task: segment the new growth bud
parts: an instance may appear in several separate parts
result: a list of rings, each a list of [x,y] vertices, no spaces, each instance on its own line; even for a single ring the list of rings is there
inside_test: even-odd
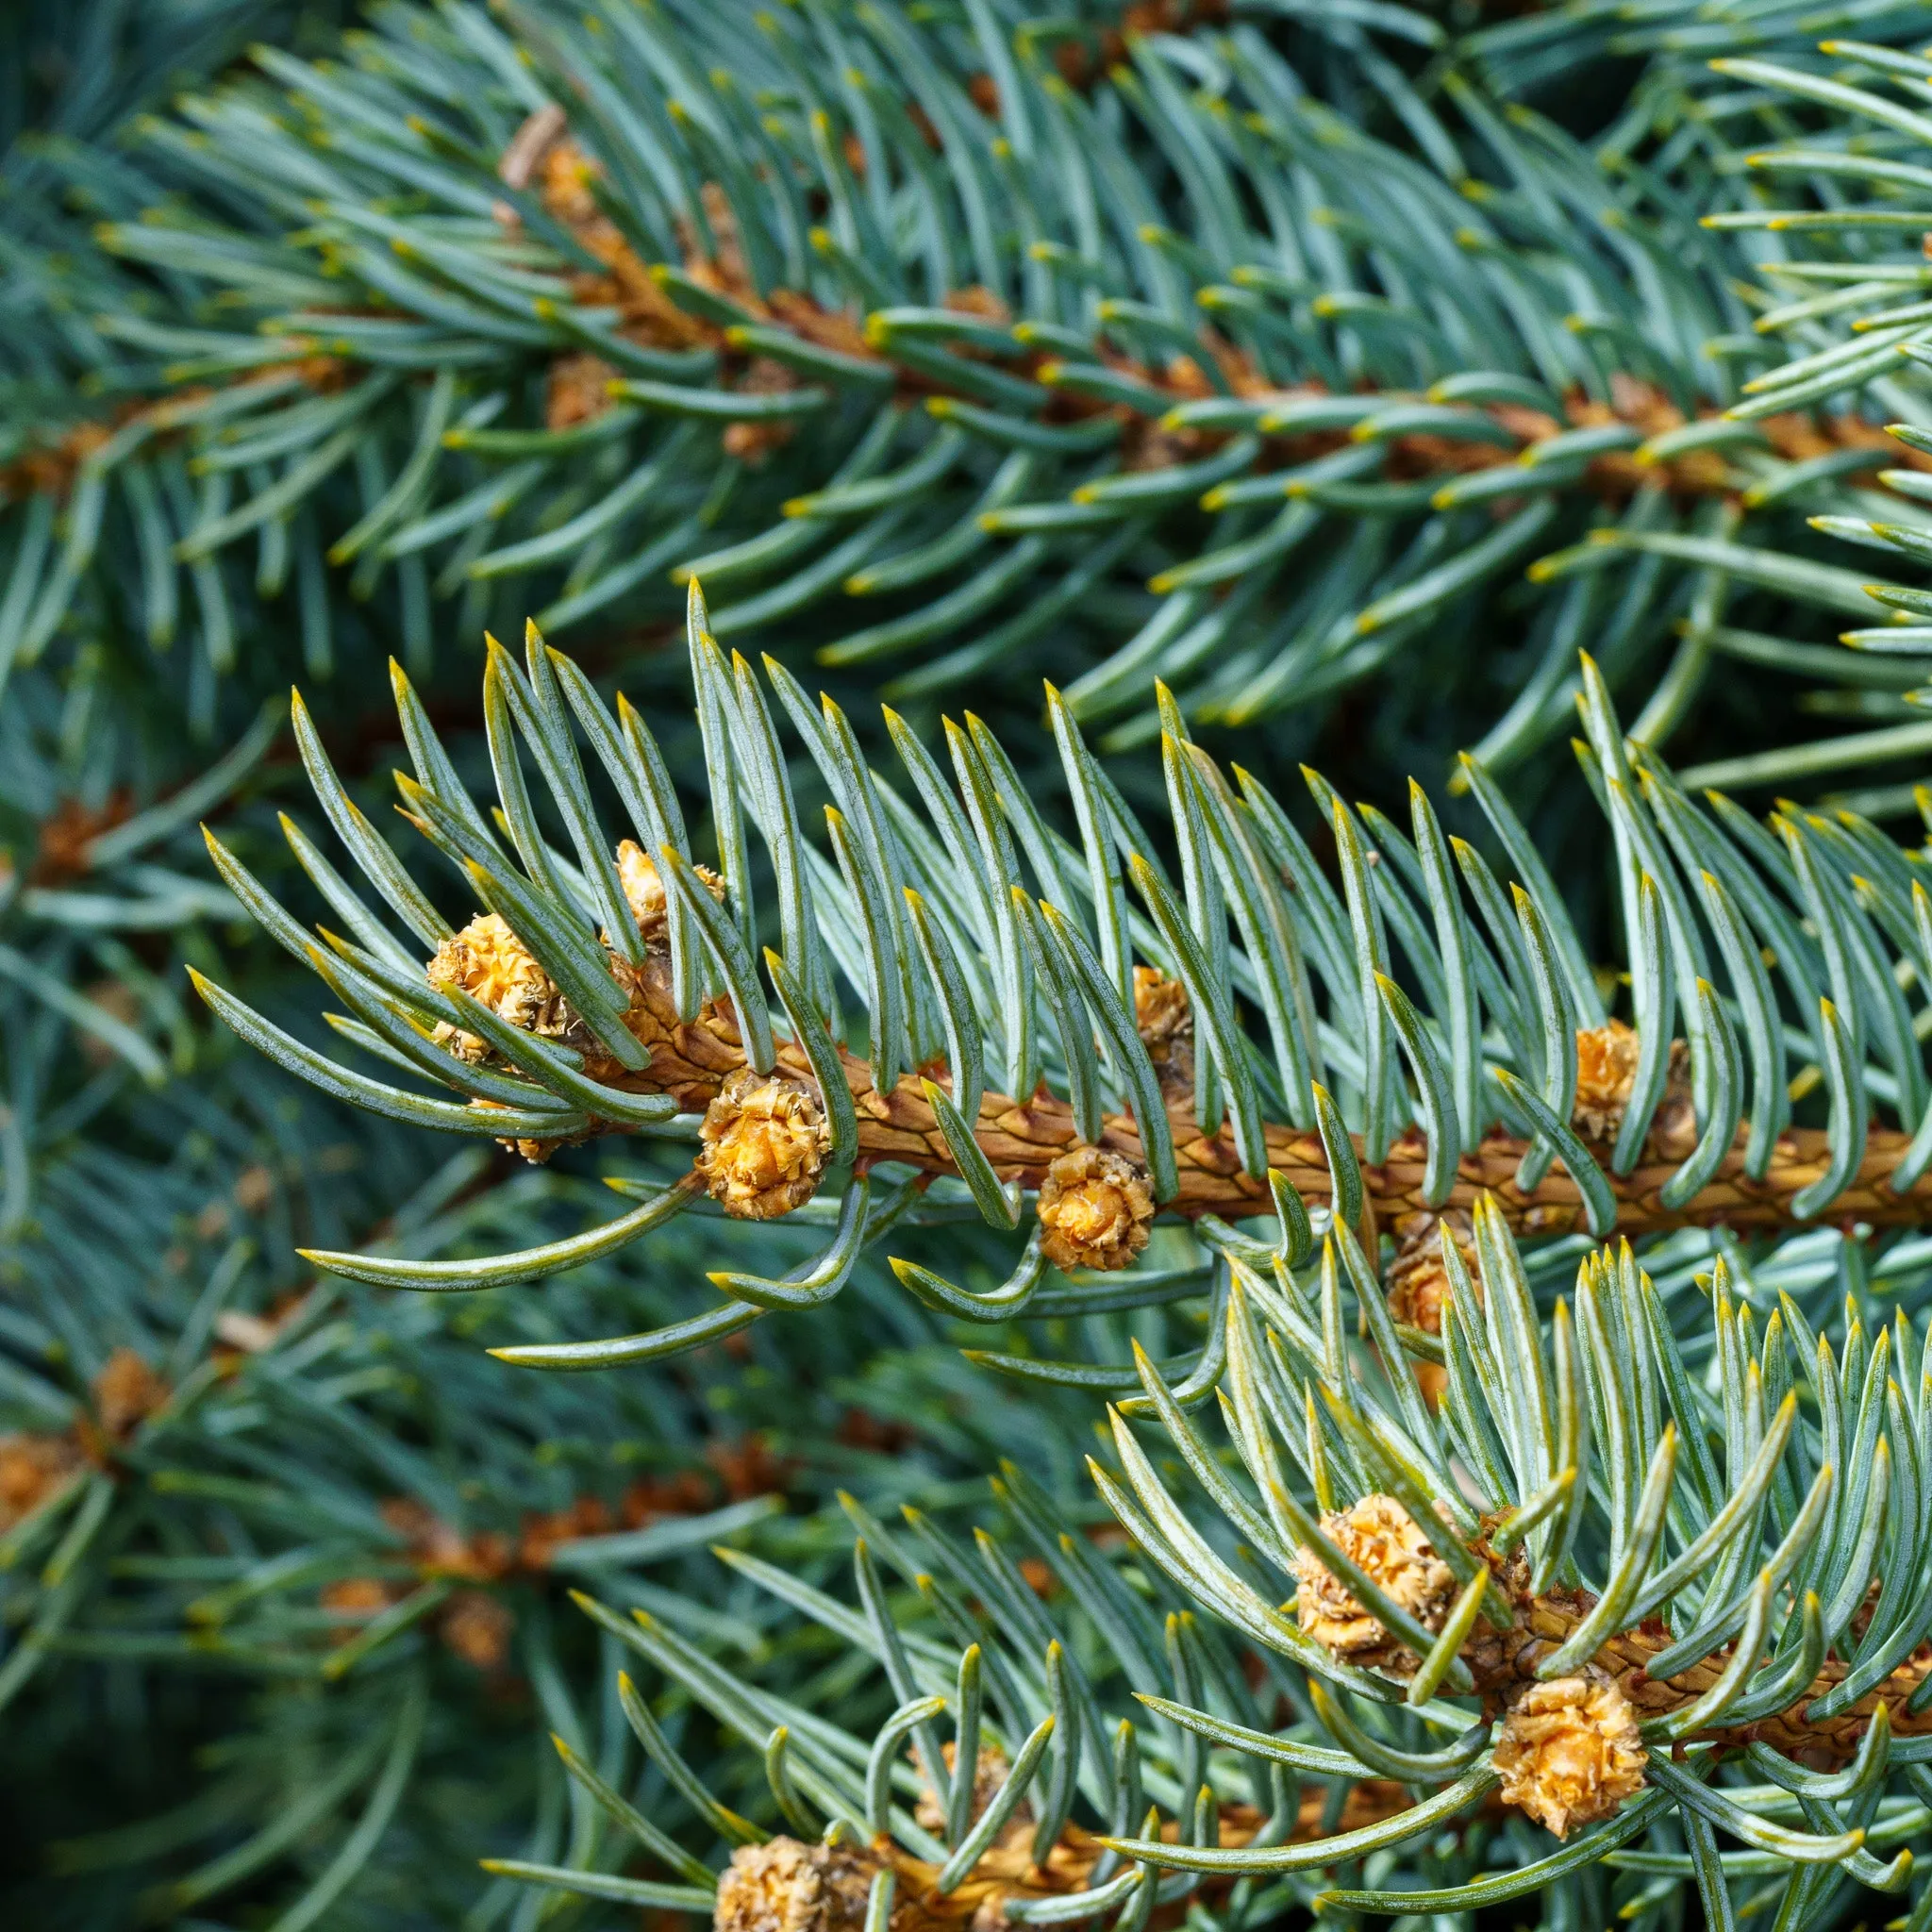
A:
[[[770,1220],[788,1214],[812,1197],[822,1177],[830,1142],[829,1129],[817,1096],[805,1084],[781,1073],[761,1075],[743,1066],[730,1074],[708,1108],[701,1130],[702,1146],[695,1164],[712,1196],[733,1219]]]
[[[869,1852],[849,1842],[807,1844],[781,1835],[758,1845],[738,1847],[719,1881],[713,1918],[714,1932],[854,1932],[864,1924],[871,1882],[879,1861]]]
[[[1356,1564],[1390,1599],[1431,1631],[1440,1627],[1455,1596],[1455,1578],[1408,1512],[1391,1496],[1371,1493],[1347,1510],[1324,1513],[1319,1526],[1335,1548]],[[1296,1552],[1297,1614],[1302,1630],[1336,1655],[1362,1666],[1411,1676],[1422,1661],[1383,1625],[1325,1566],[1317,1550],[1305,1545]]]
[[[625,840],[617,844],[615,856],[621,887],[647,948],[658,952],[665,947],[667,931],[666,889],[654,860],[634,841]],[[708,868],[699,864],[691,868],[714,899],[722,903],[725,894],[724,880]]]
[[[1113,1150],[1091,1145],[1074,1148],[1054,1159],[1039,1191],[1038,1214],[1044,1232],[1043,1254],[1057,1268],[1110,1271],[1126,1267],[1145,1246],[1155,1208],[1145,1171]]]
[[[1505,1801],[1522,1808],[1558,1837],[1607,1816],[1643,1787],[1645,1757],[1635,1712],[1615,1680],[1600,1669],[1589,1665],[1581,1674],[1528,1685],[1507,1713],[1492,1761]]]
[[[1633,1090],[1641,1047],[1638,1031],[1614,1018],[1600,1026],[1576,1031],[1577,1079],[1571,1123],[1585,1139],[1601,1143],[1615,1141]]]
[[[521,1031],[561,1040],[576,1024],[576,1015],[536,958],[499,914],[481,914],[441,943],[425,970],[432,986],[458,988]],[[437,1027],[436,1041],[472,1062],[481,1061],[489,1051],[484,1041],[444,1023]]]
[[[1193,1018],[1185,984],[1142,964],[1133,967],[1136,1029],[1148,1051],[1163,1091],[1191,1090],[1194,1079]]]

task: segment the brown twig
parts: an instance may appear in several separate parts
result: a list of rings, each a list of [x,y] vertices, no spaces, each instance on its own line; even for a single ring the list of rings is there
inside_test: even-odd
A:
[[[1617,1205],[1615,1232],[1632,1236],[1697,1224],[1767,1229],[1793,1224],[1792,1199],[1830,1167],[1828,1137],[1822,1129],[1791,1128],[1780,1136],[1762,1181],[1745,1175],[1743,1131],[1705,1187],[1676,1209],[1664,1207],[1660,1193],[1689,1150],[1654,1134],[1643,1159],[1628,1174],[1607,1175]],[[666,963],[654,958],[635,978],[626,1025],[653,1056],[642,1073],[628,1074],[610,1059],[591,1063],[593,1076],[628,1091],[671,1093],[687,1112],[704,1111],[745,1058],[728,1004],[711,1002],[689,1024],[675,1014]],[[886,1094],[875,1090],[867,1062],[841,1047],[839,1059],[858,1114],[860,1165],[901,1161],[936,1175],[958,1171],[924,1090],[924,1077],[949,1086],[943,1067],[902,1076]],[[1530,1144],[1497,1131],[1462,1156],[1454,1188],[1440,1208],[1469,1208],[1484,1193],[1493,1196],[1513,1228],[1535,1234],[1566,1233],[1584,1225],[1583,1193],[1565,1170],[1555,1168],[1532,1191],[1520,1189],[1514,1176]],[[1230,1127],[1204,1136],[1194,1123],[1191,1091],[1165,1094],[1180,1185],[1162,1211],[1191,1219],[1206,1214],[1238,1218],[1273,1212],[1266,1179],[1242,1170]],[[991,1091],[981,1098],[974,1137],[1000,1177],[1037,1190],[1054,1160],[1081,1143],[1070,1103],[1041,1089],[1026,1101]],[[1911,1138],[1897,1129],[1873,1128],[1859,1167],[1830,1208],[1835,1221],[1913,1226],[1932,1221],[1932,1174],[1898,1193],[1888,1184]],[[1377,1226],[1424,1212],[1427,1145],[1412,1129],[1395,1141],[1384,1162],[1362,1168],[1367,1199]],[[1310,1205],[1328,1205],[1333,1184],[1318,1134],[1271,1123],[1265,1128],[1268,1163]],[[1145,1158],[1140,1129],[1130,1114],[1108,1117],[1099,1141],[1138,1164]],[[779,1061],[795,1077],[810,1080],[810,1066],[800,1048],[787,1044]],[[522,1151],[540,1158],[557,1143],[529,1143]]]

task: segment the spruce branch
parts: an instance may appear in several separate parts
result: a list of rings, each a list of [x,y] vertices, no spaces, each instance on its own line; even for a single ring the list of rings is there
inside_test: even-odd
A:
[[[1375,1325],[1376,1283],[1335,1263],[1338,1229],[1319,1276],[1238,1261],[1220,1403],[1227,1446],[1211,1441],[1150,1359],[1139,1358],[1146,1408],[1176,1453],[1162,1471],[1119,1410],[1092,1479],[1150,1571],[1137,1593],[1009,1467],[993,1491],[1050,1582],[1042,1607],[992,1534],[968,1547],[908,1508],[903,1534],[852,1503],[858,1610],[767,1563],[722,1552],[730,1568],[834,1635],[867,1677],[882,1668],[897,1707],[873,1738],[823,1717],[809,1730],[761,1685],[731,1677],[656,1619],[578,1600],[597,1624],[776,1770],[767,1737],[784,1735],[792,1829],[826,1832],[816,1848],[783,1836],[734,1853],[707,1908],[720,1932],[789,1909],[828,1925],[946,1924],[972,1911],[1045,1924],[1114,1914],[1123,1927],[1191,1891],[1218,1907],[1229,1883],[1274,1879],[1281,1905],[1321,1892],[1367,1913],[1474,1910],[1587,1870],[1662,1824],[1707,1845],[1707,1900],[1747,1869],[1802,1897],[1817,1872],[1904,1892],[1922,1824],[1915,1742],[1930,1724],[1916,1450],[1923,1424],[1924,1337],[1906,1322],[1818,1343],[1790,1299],[1760,1325],[1721,1258],[1707,1275],[1655,1282],[1624,1244],[1584,1254],[1570,1300],[1539,1316],[1553,1274],[1521,1254],[1493,1201],[1474,1216],[1480,1274],[1451,1301],[1450,1349],[1463,1363],[1439,1410],[1422,1409],[1408,1357]],[[648,1752],[673,1772],[647,1704],[627,1685],[626,1704]],[[597,1896],[602,1878],[551,1868],[523,1877]],[[1515,1816],[1548,1828],[1502,1842],[1482,1827]],[[1369,1889],[1334,1876],[1380,1853]],[[1044,1798],[1042,1739],[1063,1764]],[[1203,1532],[1202,1505],[1240,1544]],[[894,1604],[881,1573],[915,1588]],[[1747,1849],[1719,1854],[1711,1827]]]
[[[1868,381],[1849,279],[1740,290],[1738,238],[1691,222],[1752,201],[1717,149],[1766,126],[1819,268],[1892,273],[1914,135],[1684,64],[1739,29],[1673,8],[1501,19],[1460,41],[1402,8],[1072,8],[1041,27],[976,0],[948,10],[795,8],[765,55],[677,3],[648,55],[557,10],[394,9],[315,67],[280,56],[129,142],[8,156],[0,569],[10,877],[1,889],[0,1691],[31,1793],[58,1778],[75,1713],[162,1764],[176,1724],[216,1746],[188,1805],[55,1852],[65,1882],[192,1914],[248,1896],[292,1924],[388,1910],[535,1922],[561,1891],[752,1926],[774,1905],[829,1928],[1189,1914],[1229,1932],[1291,1914],[1470,1912],[1546,1888],[1545,1923],[1668,1924],[1694,1883],[1707,1916],[1828,1924],[1923,1841],[1923,995],[1922,855],[1852,813],[1707,800],[1914,751],[1920,591],[1888,584],[1897,626],[1801,527],[1910,554],[1915,453],[1872,482],[1883,423],[1921,412],[1910,358]],[[251,770],[253,691],[287,650],[318,680],[394,623],[424,701],[442,624],[656,615],[699,565],[727,645],[770,635],[791,659],[872,631],[850,672],[1007,688],[1137,649],[1048,703],[1058,768],[1030,725],[844,716],[697,640],[694,719],[649,671],[648,724],[552,654],[490,662],[484,744],[439,743],[404,683],[409,812],[453,863],[444,879],[357,786],[280,841],[256,809],[216,825],[289,960],[236,938],[233,897],[175,850],[187,817]],[[1538,664],[1465,767],[1409,821],[1253,783],[1188,741],[1194,724],[1358,686],[1399,719],[1411,669],[1519,635]],[[1621,939],[1597,940],[1541,802],[1517,825],[1493,780],[1567,724],[1579,689]],[[1654,755],[1739,664],[1812,682],[1876,729],[1759,754],[1747,738]],[[1523,94],[1610,51],[1649,64],[1587,150],[1494,104]],[[656,1619],[639,1684],[584,1696],[603,1626],[551,1617],[570,1581]],[[230,1013],[327,1092],[187,1022],[168,982],[184,957],[232,989]],[[1052,1494],[1011,1476],[983,1541],[955,1530],[944,1479],[1017,1444]],[[856,1505],[866,1558],[807,1501],[833,1483],[932,1506],[888,1529]],[[1830,78],[1906,102],[1924,61],[1838,45]],[[566,1745],[536,1778],[500,1707],[513,1670]],[[1098,1463],[1124,1514],[1075,1492],[1091,1393],[1121,1412]],[[665,1372],[506,1382],[483,1347],[558,1367],[678,1357]],[[1814,609],[1883,629],[1892,651],[1792,643]],[[1596,1250],[1568,1133],[1637,1248]],[[152,84],[83,61],[84,95],[111,118]],[[1757,14],[1752,54],[1808,73],[1786,16]],[[1167,813],[1114,757],[1166,739]],[[308,763],[355,763],[337,719],[301,716]],[[1574,654],[1586,641],[1627,714],[1627,741]],[[748,1544],[724,1589],[696,1539]],[[1264,432],[1253,408],[1286,392],[1308,417]],[[1087,132],[1062,167],[1041,101]],[[275,916],[314,889],[329,937]]]
[[[1740,157],[1753,187],[1747,206],[1707,218],[1707,225],[1792,238],[1799,245],[1790,258],[1763,261],[1766,309],[1757,327],[1790,348],[1788,361],[1758,375],[1726,415],[1751,422],[1797,400],[1851,395],[1883,414],[1893,447],[1915,452],[1932,444],[1932,412],[1924,374],[1932,341],[1925,316],[1923,235],[1932,214],[1917,207],[1932,181],[1922,154],[1932,129],[1919,107],[1931,65],[1923,55],[1856,40],[1822,42],[1830,70],[1754,58],[1712,63],[1725,76],[1774,91],[1802,121],[1799,134],[1780,127],[1781,142]],[[1730,761],[1718,782],[1773,785],[1813,773],[1862,770],[1874,762],[1917,756],[1932,744],[1932,728],[1911,717],[1922,689],[1867,707],[1887,722],[1871,728]],[[1838,636],[1858,661],[1895,667],[1922,686],[1932,646],[1925,591],[1913,586],[1872,582],[1848,570],[1844,613],[1869,621]],[[1857,503],[1809,518],[1815,530],[1863,548],[1922,563],[1932,551],[1921,508],[1926,490],[1897,467],[1879,470],[1872,481],[1905,497],[1895,505],[1870,485],[1854,490]],[[1920,794],[1908,782],[1872,794],[1880,810],[1910,810]],[[1892,246],[1901,232],[1916,241],[1907,254]],[[1796,186],[1806,205],[1782,206]]]
[[[1831,1212],[1879,1226],[1922,1224],[1932,1198],[1932,1103],[1915,1007],[1932,919],[1920,857],[1855,817],[1780,810],[1764,827],[1720,795],[1693,803],[1657,757],[1627,742],[1588,658],[1579,755],[1607,819],[1627,932],[1633,1025],[1612,1017],[1561,896],[1501,791],[1473,760],[1462,768],[1517,876],[1507,895],[1474,845],[1446,841],[1426,794],[1412,787],[1414,840],[1307,776],[1341,858],[1337,890],[1277,800],[1240,767],[1225,775],[1167,706],[1164,741],[1179,884],[1048,690],[1079,842],[1052,826],[979,720],[945,725],[957,784],[890,714],[907,791],[858,753],[845,714],[767,660],[767,681],[828,792],[829,853],[808,841],[770,702],[742,656],[726,662],[693,586],[689,627],[720,873],[700,876],[648,723],[620,696],[614,716],[577,667],[529,627],[525,669],[491,642],[485,700],[501,807],[487,816],[461,788],[404,673],[392,673],[415,776],[398,776],[405,815],[490,910],[457,928],[344,792],[298,703],[298,735],[322,807],[388,911],[378,911],[301,841],[296,853],[355,938],[308,934],[212,836],[214,860],[242,904],[350,1008],[329,1024],[375,1061],[381,1078],[324,1056],[202,978],[203,996],[243,1037],[327,1091],[399,1120],[503,1140],[535,1160],[594,1134],[700,1142],[695,1174],[621,1182],[646,1206],[549,1254],[497,1256],[463,1278],[332,1253],[324,1265],[390,1286],[482,1286],[547,1271],[663,1225],[704,1196],[741,1220],[822,1214],[834,1227],[821,1262],[786,1281],[721,1274],[726,1303],[662,1333],[512,1357],[556,1367],[651,1357],[841,1290],[858,1255],[894,1226],[966,1213],[1008,1229],[1030,1199],[1041,1233],[983,1318],[1021,1316],[1043,1283],[1042,1262],[1108,1273],[1132,1264],[1157,1214],[1191,1222],[1208,1257],[1258,1251],[1231,1223],[1261,1220],[1285,1257],[1319,1224],[1397,1234],[1490,1199],[1526,1234],[1789,1227]],[[959,1313],[981,1300],[910,1266],[908,1288]],[[613,842],[592,803],[591,773],[619,799],[635,839]],[[747,830],[761,841],[777,904],[761,921]],[[1794,1125],[1793,1100],[1818,1090],[1826,1124]],[[850,1169],[843,1203],[812,1200],[835,1167]],[[399,1072],[460,1095],[436,1099],[394,1081]]]
[[[1583,635],[1619,683],[1683,625],[1674,672],[1641,736],[1661,742],[1732,636],[1724,601],[1742,589],[1829,609],[1844,593],[1828,570],[1792,558],[1791,490],[1819,477],[1844,509],[1868,425],[1786,411],[1748,434],[1717,415],[1737,395],[1731,368],[1684,345],[1742,327],[1728,242],[1694,231],[1675,190],[1611,179],[1551,125],[1432,70],[1413,83],[1352,25],[1309,14],[1294,28],[1166,6],[1044,31],[990,5],[959,24],[859,8],[823,75],[823,31],[800,15],[731,38],[702,8],[582,23],[540,4],[486,25],[399,11],[326,72],[270,51],[260,83],[191,104],[196,133],[157,125],[152,162],[193,205],[102,231],[130,267],[193,292],[197,312],[139,330],[119,424],[63,426],[20,468],[13,559],[20,649],[39,651],[122,554],[102,532],[130,528],[149,567],[122,591],[158,640],[175,627],[181,565],[212,600],[238,546],[257,547],[264,595],[300,589],[310,675],[331,659],[325,548],[362,595],[392,579],[414,670],[430,662],[435,601],[457,598],[464,632],[534,604],[550,630],[618,611],[664,612],[668,581],[703,575],[728,641],[806,618],[825,662],[884,669],[903,695],[954,690],[1074,626],[1096,628],[1107,650],[1065,686],[1074,714],[1129,742],[1145,669],[1160,672],[1197,722],[1253,720],[1374,676],[1442,623],[1460,625],[1540,555],[1536,675],[1479,750],[1499,772],[1562,730]],[[1321,105],[1289,61],[1345,91],[1362,75],[1396,111],[1386,141]],[[1437,47],[1435,24],[1390,10],[1374,26]],[[218,669],[233,661],[234,614],[207,627]],[[1611,597],[1602,566],[1651,557]],[[240,172],[266,218],[237,208]]]

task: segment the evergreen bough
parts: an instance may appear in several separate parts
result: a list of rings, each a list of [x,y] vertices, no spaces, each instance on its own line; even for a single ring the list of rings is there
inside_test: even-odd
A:
[[[32,11],[0,221],[8,271],[0,603],[8,821],[0,1590],[9,1774],[69,1840],[27,1907],[97,1922],[254,1908],[277,1926],[514,1923],[647,1906],[750,1925],[1194,1916],[1230,1932],[1294,1915],[1460,1914],[1539,1892],[1546,1926],[1770,1914],[1786,1926],[1932,1908],[1909,1864],[1924,1835],[1925,918],[1909,784],[1751,812],[1723,794],[1811,784],[1924,752],[1924,593],[1865,580],[1923,554],[1917,238],[1925,79],[1912,8],[1558,9],[1496,21],[1378,6],[1075,8],[1048,22],[981,0],[919,10],[385,8],[333,58],[330,9],[200,5],[181,36],[104,7]],[[399,654],[407,809],[459,876],[413,878],[372,820],[370,682],[381,649]],[[532,610],[573,652],[486,650],[483,703],[446,648]],[[311,816],[266,695],[299,664]],[[180,969],[280,1068],[192,1022]],[[219,1740],[184,1803],[173,1755]],[[156,1767],[108,1801],[93,1766]],[[225,890],[192,847],[208,814]],[[131,124],[186,73],[176,113]]]
[[[1900,1315],[1869,1341],[1856,1312],[1838,1353],[1787,1299],[1760,1324],[1722,1257],[1676,1317],[1614,1234],[1712,1224],[1784,1228],[1835,1210],[1870,1227],[1922,1224],[1932,1114],[1907,988],[1932,983],[1932,906],[1919,856],[1853,815],[1780,811],[1767,829],[1719,793],[1702,807],[1624,732],[1587,658],[1579,758],[1607,817],[1628,931],[1631,1025],[1615,1019],[1528,834],[1480,764],[1462,767],[1520,880],[1509,892],[1412,786],[1413,837],[1307,774],[1341,856],[1336,892],[1275,797],[1195,747],[1161,691],[1175,882],[1048,687],[1074,826],[1048,824],[979,720],[946,724],[952,776],[890,710],[900,782],[872,769],[843,711],[766,660],[766,681],[828,794],[825,852],[807,838],[767,690],[712,638],[695,584],[688,619],[718,871],[699,870],[651,725],[530,629],[525,667],[491,642],[483,703],[500,803],[487,818],[466,792],[405,674],[391,672],[415,775],[397,774],[403,812],[489,910],[457,928],[342,790],[310,724],[297,723],[311,782],[375,901],[289,833],[349,937],[308,934],[217,841],[214,859],[241,901],[350,1008],[329,1023],[383,1071],[352,1071],[198,977],[203,996],[242,1037],[338,1096],[419,1125],[501,1138],[536,1162],[591,1134],[701,1143],[689,1173],[608,1175],[639,1207],[568,1241],[462,1262],[312,1254],[323,1268],[386,1287],[450,1291],[533,1279],[652,1235],[708,1197],[730,1221],[829,1223],[824,1248],[783,1275],[714,1271],[723,1300],[649,1333],[496,1350],[535,1370],[611,1369],[712,1343],[774,1312],[823,1309],[895,1228],[968,1215],[1025,1234],[1005,1281],[979,1289],[898,1257],[891,1268],[916,1300],[1019,1342],[972,1358],[1008,1377],[1115,1395],[1112,1457],[1088,1466],[1137,1551],[1179,1592],[1169,1677],[1104,1624],[1133,1690],[1180,1730],[1161,1750],[1173,1834],[1141,1821],[1132,1724],[1109,1758],[1064,1644],[983,1556],[942,1580],[908,1567],[960,1654],[955,1694],[914,1671],[860,1541],[858,1586],[871,1621],[759,1564],[751,1573],[870,1654],[903,1701],[873,1742],[759,1701],[657,1622],[593,1613],[754,1746],[794,1834],[834,1825],[827,1854],[733,1861],[717,1921],[754,1923],[759,1887],[794,1886],[798,1913],[918,1919],[969,1884],[1021,1920],[1154,1907],[1165,1871],[1235,1877],[1327,1868],[1429,1838],[1495,1794],[1576,1842],[1505,1878],[1462,1844],[1336,1899],[1359,1911],[1471,1910],[1585,1867],[1668,1812],[1713,1915],[1730,1909],[1715,1825],[1790,1872],[1787,1905],[1851,1881],[1903,1890],[1912,1862],[1864,1849],[1891,1767],[1909,1793],[1932,1598],[1921,1573],[1923,1419],[1904,1392],[1928,1345]],[[1164,1364],[1044,1356],[1031,1327],[1157,1304],[1203,1324],[1198,1345]],[[1263,1680],[1310,1701],[1329,1745],[1275,1734],[1236,1666],[1189,1661],[1186,1632],[1198,1612],[1308,1676]],[[1155,1417],[1241,1549],[1232,1557],[1179,1506],[1127,1415]],[[1290,1771],[1442,1786],[1418,1805],[1357,1790],[1358,1825],[1278,1780]],[[531,1882],[695,1909],[706,1901],[658,1885],[504,1864]],[[895,1757],[923,1735],[918,1762],[945,1832],[891,1816]],[[1579,1274],[1545,1323],[1511,1224]],[[1226,1811],[1201,1739],[1255,1760],[1253,1807]],[[776,898],[776,940],[755,968],[754,832]],[[983,1725],[1010,1766],[978,1813],[971,1786]],[[1750,1752],[1757,1808],[1710,1775],[1733,1745]],[[591,772],[619,798],[634,840],[615,845],[591,806]],[[1819,1084],[1829,1097],[1824,1128],[1792,1125],[1790,1101]],[[1257,1584],[1265,1564],[1296,1582],[1293,1621]],[[1234,1461],[1191,1418],[1217,1396]],[[1369,1729],[1337,1692],[1410,1713]],[[1399,1307],[1369,1258],[1394,1234]],[[951,1772],[929,1728],[950,1703],[958,1723]],[[459,1103],[395,1085],[398,1071],[457,1090]],[[1068,1824],[1081,1790],[1112,1836]]]
[[[1774,344],[1752,334],[1735,254],[1693,217],[1739,189],[1665,129],[1717,110],[1665,62],[1594,158],[1554,122],[1497,95],[1535,76],[1502,27],[1472,40],[1461,74],[1442,27],[1417,12],[1166,7],[1030,24],[984,0],[950,12],[784,10],[749,24],[699,8],[384,8],[345,65],[259,50],[258,80],[191,99],[137,150],[173,196],[98,228],[97,243],[166,293],[94,322],[87,384],[114,406],[28,439],[54,481],[20,511],[0,655],[34,657],[85,599],[103,599],[159,647],[186,630],[215,673],[234,670],[254,598],[292,608],[310,676],[337,660],[331,567],[365,600],[389,584],[407,661],[425,667],[444,598],[462,635],[533,611],[546,630],[656,610],[692,575],[709,585],[718,637],[795,640],[912,699],[1035,662],[1060,678],[1075,714],[1134,742],[1149,675],[1163,677],[1196,722],[1238,724],[1316,703],[1461,635],[1525,563],[1549,590],[1522,616],[1533,664],[1483,753],[1500,770],[1561,732],[1581,641],[1619,684],[1683,633],[1639,734],[1660,741],[1691,705],[1715,653],[1887,691],[1899,680],[1724,623],[1726,599],[1758,591],[1800,610],[1866,608],[1848,575],[1791,557],[1802,508],[1843,508],[1874,436],[1856,412],[1776,416],[1754,433],[1722,416]],[[1644,566],[1609,586],[1569,547],[1585,535]]]

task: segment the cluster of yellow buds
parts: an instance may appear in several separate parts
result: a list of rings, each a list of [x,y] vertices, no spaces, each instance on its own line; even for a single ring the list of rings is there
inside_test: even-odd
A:
[[[1578,1674],[1545,1682],[1524,1682],[1507,1694],[1492,1759],[1502,1796],[1559,1836],[1611,1814],[1644,1785],[1645,1754],[1635,1711],[1615,1678],[1591,1664]],[[1393,1497],[1371,1493],[1346,1510],[1324,1513],[1319,1526],[1329,1543],[1369,1577],[1386,1596],[1432,1632],[1441,1629],[1456,1593],[1454,1575],[1407,1510]],[[1340,1658],[1398,1677],[1412,1677],[1421,1662],[1324,1565],[1320,1551],[1306,1546],[1296,1551],[1296,1612],[1301,1629]],[[1514,1558],[1503,1573],[1507,1588],[1513,1568],[1527,1575]]]

